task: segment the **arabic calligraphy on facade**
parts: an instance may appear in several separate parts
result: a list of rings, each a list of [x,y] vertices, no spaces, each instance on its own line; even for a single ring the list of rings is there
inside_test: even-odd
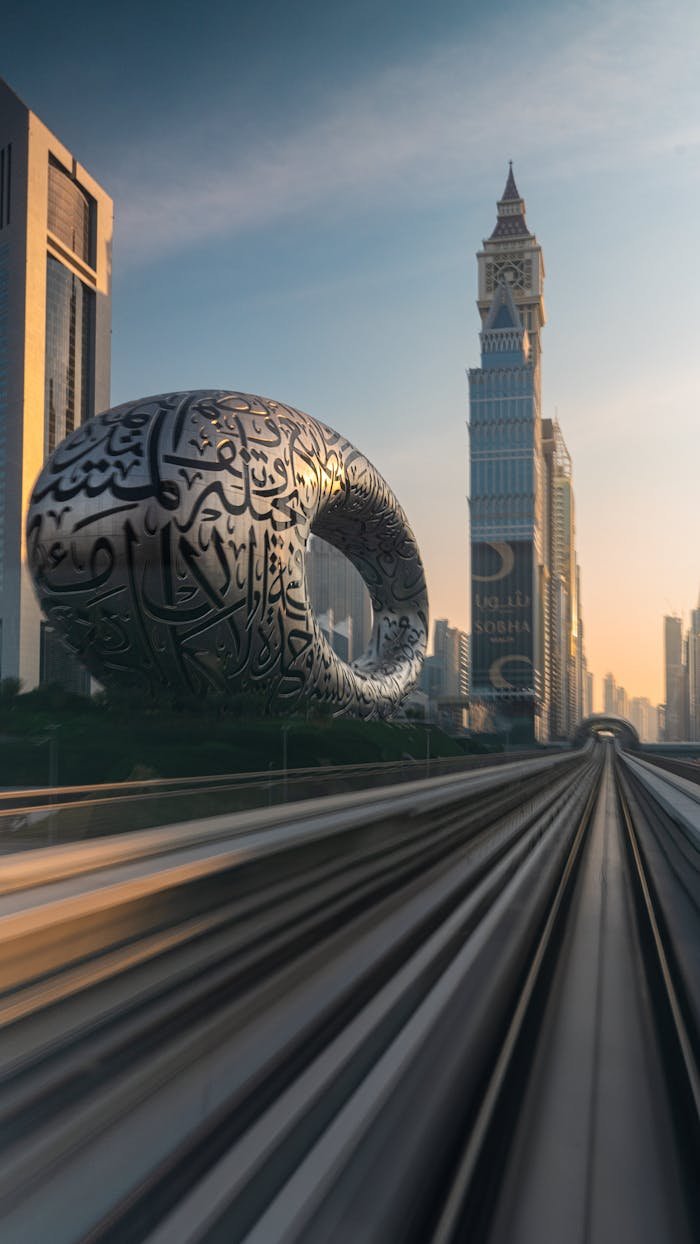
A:
[[[202,391],[161,395],[118,407],[81,425],[57,448],[37,479],[27,518],[28,559],[39,599],[49,622],[99,681],[146,687],[156,697],[179,694],[227,696],[251,689],[262,691],[271,708],[292,710],[303,698],[330,703],[336,710],[368,717],[389,715],[400,704],[420,672],[427,639],[427,592],[418,548],[403,511],[380,473],[348,440],[315,419],[281,403],[241,393]],[[308,604],[304,552],[312,531],[340,549],[361,572],[372,598],[374,627],[368,651],[353,664],[344,663],[327,643]]]

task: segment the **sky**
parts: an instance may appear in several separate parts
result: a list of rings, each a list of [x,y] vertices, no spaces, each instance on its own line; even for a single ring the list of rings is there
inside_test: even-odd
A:
[[[468,630],[467,368],[479,365],[475,253],[492,230],[511,158],[529,224],[543,248],[546,271],[542,414],[559,420],[573,460],[586,648],[600,707],[603,677],[610,669],[631,694],[663,701],[662,615],[695,607],[700,589],[700,459],[697,220],[700,203],[700,7],[695,0],[505,0],[497,6],[451,0],[292,0],[93,4],[4,0],[0,73],[114,198],[112,403],[166,390],[221,387],[259,394],[299,407],[342,432],[379,467],[409,516],[426,566],[432,614]]]

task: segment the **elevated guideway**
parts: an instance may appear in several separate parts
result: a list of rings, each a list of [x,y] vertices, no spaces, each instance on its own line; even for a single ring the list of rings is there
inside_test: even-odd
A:
[[[685,823],[697,804],[674,776],[590,740],[585,748],[485,769],[7,855],[0,877],[0,1239],[65,1242],[191,1241],[304,1244],[454,1244],[462,1240],[693,1240],[700,1220],[693,1156],[699,1151],[698,1035],[700,1010],[698,848]],[[690,799],[677,817],[675,795]]]
[[[512,760],[506,753],[481,754],[436,758],[430,756],[428,735],[425,756],[419,760],[409,756],[396,761],[276,769],[174,778],[147,778],[109,783],[0,791],[0,855],[25,850],[182,822],[200,821],[216,816],[352,792],[410,783],[431,777],[467,774],[477,769],[495,768]],[[543,759],[546,749],[517,752],[518,759]]]

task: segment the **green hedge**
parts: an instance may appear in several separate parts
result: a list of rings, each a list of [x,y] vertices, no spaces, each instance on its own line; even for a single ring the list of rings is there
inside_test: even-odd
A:
[[[148,710],[137,704],[109,704],[66,694],[59,688],[46,687],[22,696],[0,686],[0,785],[20,787],[49,784],[50,739],[55,738],[58,780],[61,785],[115,781],[142,776],[174,777],[281,768],[283,761],[283,726],[287,732],[288,767],[398,760],[407,755],[423,761],[429,743],[431,757],[460,756],[466,748],[431,725],[428,741],[423,723],[362,722],[357,720],[320,717],[315,720],[302,717],[283,719],[203,710],[172,711]]]

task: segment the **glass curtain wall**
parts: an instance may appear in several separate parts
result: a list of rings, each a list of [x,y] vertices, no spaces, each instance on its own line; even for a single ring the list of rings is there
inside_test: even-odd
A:
[[[94,202],[70,175],[56,163],[49,161],[48,199],[48,229],[80,259],[94,268],[94,243],[93,236]]]
[[[94,330],[95,294],[50,254],[47,258],[45,383],[45,452],[48,457],[65,436],[93,414],[93,372],[92,361]]]

